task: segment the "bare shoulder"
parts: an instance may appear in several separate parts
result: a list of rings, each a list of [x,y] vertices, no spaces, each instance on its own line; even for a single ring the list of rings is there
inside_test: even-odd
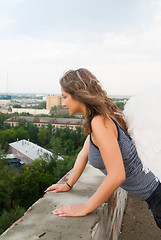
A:
[[[117,129],[115,125],[111,119],[112,118],[104,118],[100,115],[98,115],[94,117],[91,122],[91,126],[93,134],[93,135],[97,134],[95,135],[102,135],[102,136],[106,134],[106,133],[109,134],[109,133],[114,134],[117,138]]]
[[[100,115],[96,115],[98,116],[94,116],[91,122],[91,125],[92,129],[103,128],[107,128],[111,126],[111,122],[110,118],[104,118]]]

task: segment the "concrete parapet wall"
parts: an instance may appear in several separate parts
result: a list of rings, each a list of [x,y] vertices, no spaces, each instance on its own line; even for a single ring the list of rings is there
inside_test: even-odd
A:
[[[0,238],[2,240],[34,240],[38,239],[47,240],[75,240],[79,239],[88,240],[117,240],[120,231],[123,214],[126,203],[127,195],[126,191],[118,188],[112,196],[102,205],[90,214],[84,217],[59,217],[52,214],[52,210],[64,205],[79,204],[83,204],[89,199],[99,186],[104,179],[104,175],[98,170],[89,165],[88,164],[83,174],[70,192],[59,193],[55,194],[51,192],[47,193],[44,197],[40,199],[28,209],[24,216],[7,230]],[[64,177],[68,179],[70,172]],[[62,178],[59,182],[63,182]]]

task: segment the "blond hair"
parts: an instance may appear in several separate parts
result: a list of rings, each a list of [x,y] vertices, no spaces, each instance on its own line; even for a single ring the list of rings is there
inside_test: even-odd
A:
[[[67,71],[60,80],[60,84],[64,91],[70,94],[73,98],[86,105],[87,109],[84,125],[84,131],[86,135],[90,134],[92,130],[91,127],[91,122],[94,116],[98,115],[102,115],[104,118],[111,117],[113,116],[118,122],[120,125],[125,127],[125,124],[123,119],[123,115],[121,111],[114,103],[112,99],[108,97],[106,91],[102,88],[100,83],[92,73],[88,70],[84,68],[79,68],[81,69]]]

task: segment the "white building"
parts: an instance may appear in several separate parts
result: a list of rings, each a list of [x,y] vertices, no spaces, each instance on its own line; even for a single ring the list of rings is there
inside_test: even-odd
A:
[[[17,141],[9,144],[11,153],[13,153],[14,157],[18,159],[24,163],[30,163],[34,160],[45,154],[51,155],[53,154],[49,151],[39,146],[38,145],[24,139],[23,140]]]

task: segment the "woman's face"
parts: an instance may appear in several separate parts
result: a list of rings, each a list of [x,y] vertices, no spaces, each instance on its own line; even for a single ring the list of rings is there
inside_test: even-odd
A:
[[[69,110],[70,115],[73,115],[77,113],[82,113],[83,116],[84,115],[86,111],[86,107],[85,104],[82,103],[75,99],[68,93],[63,90],[63,88],[61,88],[61,90],[63,98],[62,106]]]

